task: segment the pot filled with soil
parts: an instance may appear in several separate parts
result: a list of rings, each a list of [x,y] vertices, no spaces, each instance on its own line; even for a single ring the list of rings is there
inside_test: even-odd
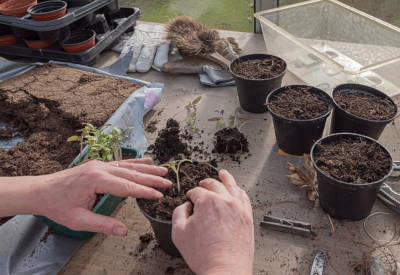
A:
[[[393,120],[396,116],[399,109],[392,99],[382,92],[370,87],[358,84],[344,84],[336,87],[333,91],[333,96],[334,110],[331,125],[331,133],[347,132],[356,133],[368,136],[378,140],[387,124]]]
[[[153,200],[137,199],[138,205],[146,218],[149,220],[154,232],[156,238],[161,248],[170,255],[175,256],[180,256],[179,252],[173,243],[171,235],[172,231],[172,224],[171,220],[174,209],[187,201],[186,192],[196,187],[201,180],[208,178],[213,178],[218,179],[218,171],[208,163],[204,163],[190,160],[176,160],[163,165],[169,169],[166,178],[172,181],[173,185],[170,189],[164,190],[158,190],[164,194],[164,197],[158,200]]]
[[[46,1],[33,6],[28,9],[27,11],[35,21],[48,21],[57,19],[62,17],[66,14],[67,8],[67,3],[63,1]]]
[[[85,30],[73,31],[69,37],[61,43],[62,47],[63,47],[64,51],[71,53],[76,53],[83,52],[95,46],[96,42],[96,35],[95,31],[88,29]]]
[[[393,163],[391,155],[381,144],[369,137],[357,134],[345,133],[340,133],[331,135],[321,139],[314,144],[311,153],[311,158],[313,165],[317,172],[317,177],[320,205],[331,216],[338,219],[342,219],[361,220],[369,215],[377,196],[379,190],[382,184],[389,176],[393,169]]]
[[[272,55],[264,54],[252,54],[250,55],[246,55],[238,58],[233,61],[230,66],[230,71],[235,79],[240,105],[246,111],[254,113],[262,113],[268,111],[264,103],[269,93],[277,88],[281,87],[282,79],[286,71],[286,62],[280,58]]]
[[[270,93],[267,99],[267,106],[272,115],[277,143],[280,149],[287,153],[296,155],[309,154],[312,146],[314,142],[322,137],[323,132],[327,118],[330,114],[332,109],[331,97],[323,91],[314,87],[302,85],[292,85],[280,88]]]

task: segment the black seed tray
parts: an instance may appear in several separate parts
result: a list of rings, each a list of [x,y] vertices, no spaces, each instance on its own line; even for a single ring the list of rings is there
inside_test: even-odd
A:
[[[115,9],[118,8],[118,0],[96,0],[85,5],[76,7],[67,7],[67,11],[66,15],[60,18],[54,20],[48,21],[37,21],[33,20],[29,14],[25,15],[26,16],[20,18],[11,16],[0,15],[0,24],[4,24],[12,27],[34,31],[39,32],[45,32],[57,30],[61,29],[68,26],[86,16],[99,10],[103,8],[103,12],[104,11],[115,13],[119,11]]]
[[[14,56],[27,57],[42,60],[54,60],[66,62],[76,63],[84,65],[92,65],[95,61],[97,56],[104,50],[111,46],[121,35],[129,30],[136,25],[137,20],[141,15],[139,8],[120,8],[120,10],[112,15],[113,28],[108,32],[96,36],[96,44],[93,48],[81,53],[66,53],[59,44],[55,44],[47,48],[41,49],[32,49],[27,47],[23,40],[19,40],[16,44],[4,46],[0,46],[0,55]]]

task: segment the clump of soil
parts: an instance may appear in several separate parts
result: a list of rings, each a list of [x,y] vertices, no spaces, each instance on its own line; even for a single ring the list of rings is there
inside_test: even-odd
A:
[[[0,217],[0,226],[5,223],[13,217]]]
[[[79,152],[79,144],[66,142],[67,138],[76,134],[76,130],[80,129],[83,123],[88,122],[98,127],[104,124],[107,120],[129,95],[141,85],[135,83],[124,81],[111,77],[99,75],[67,67],[55,65],[44,65],[36,68],[24,74],[0,83],[0,121],[8,123],[18,136],[26,139],[24,143],[19,144],[7,151],[0,149],[0,176],[22,176],[48,174],[67,168]]]
[[[285,90],[274,95],[270,100],[268,107],[270,109],[275,113],[289,119],[293,119],[304,120],[317,118],[325,114],[329,111],[329,104],[324,100],[320,98],[316,95],[310,91],[310,88],[304,87],[297,87],[295,88],[288,88]]]
[[[338,105],[345,110],[350,113],[363,118],[371,120],[387,120],[393,118],[396,114],[396,107],[390,100],[386,98],[360,92],[358,93],[354,91],[344,90],[338,92],[334,94],[334,98]]]
[[[214,148],[213,152],[218,153],[224,153],[235,154],[239,152],[249,152],[248,141],[246,137],[240,132],[238,128],[226,128],[222,129],[215,133],[215,141]]]
[[[151,242],[153,239],[154,241],[154,237],[153,233],[146,233],[144,234],[139,236],[139,238],[141,242],[142,243],[147,244]]]
[[[178,156],[182,155],[186,157],[190,157],[190,153],[188,152],[188,148],[187,144],[183,143],[181,140],[181,130],[178,122],[172,118],[167,121],[166,127],[159,132],[154,144],[148,149],[153,150],[154,158],[156,160],[160,163],[165,163],[172,159],[176,158]]]
[[[354,138],[343,138],[339,140],[331,141],[317,145],[314,157],[316,165],[323,171],[336,179],[346,182],[361,184],[373,182],[382,179],[390,170],[391,165],[390,158],[381,146],[367,139],[360,137]]]
[[[253,80],[258,79],[267,79],[275,77],[281,74],[286,68],[286,66],[282,59],[272,56],[268,58],[263,60],[253,60],[241,61],[233,63],[231,68],[234,73],[239,76],[245,78]]]
[[[159,121],[158,120],[154,120],[150,122],[149,122],[145,129],[147,131],[145,132],[151,133],[155,133],[157,131],[157,127],[156,126]]]
[[[138,203],[141,209],[151,216],[163,220],[171,220],[174,209],[187,201],[186,192],[196,187],[200,181],[206,178],[213,178],[218,179],[218,174],[215,168],[213,168],[209,163],[199,163],[197,162],[193,163],[185,162],[180,166],[179,177],[180,177],[181,193],[178,193],[176,185],[176,174],[170,168],[166,178],[173,182],[173,187],[166,190],[160,190],[164,195],[164,197],[156,201],[152,200],[138,199]]]

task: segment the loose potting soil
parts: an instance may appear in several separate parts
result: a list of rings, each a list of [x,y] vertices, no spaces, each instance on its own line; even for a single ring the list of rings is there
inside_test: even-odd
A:
[[[150,150],[153,150],[154,158],[157,161],[162,164],[167,162],[172,159],[179,156],[190,157],[190,153],[188,151],[188,146],[181,141],[181,130],[178,122],[173,119],[169,119],[166,124],[166,127],[159,132],[154,144],[149,147]]]
[[[387,120],[393,118],[396,114],[396,107],[389,99],[372,95],[368,95],[364,93],[360,92],[360,93],[344,91],[342,92],[340,91],[334,94],[334,98],[338,105],[345,110],[350,113],[363,118],[373,120]]]
[[[289,119],[305,120],[310,119],[317,118],[325,114],[329,111],[329,107],[328,103],[309,91],[309,88],[303,87],[298,87],[294,88],[289,88],[285,90],[274,95],[270,100],[268,107],[275,113]]]
[[[361,184],[373,182],[382,179],[390,170],[391,165],[389,155],[379,145],[371,141],[361,137],[355,138],[345,138],[338,140],[332,141],[317,145],[314,157],[316,165],[324,172],[331,175],[334,178],[346,182]]]
[[[286,68],[285,63],[280,59],[276,57],[272,56],[268,58],[263,60],[253,60],[241,61],[233,63],[231,69],[235,74],[244,78],[253,80],[258,79],[267,79],[275,77],[281,74]]]
[[[215,141],[214,148],[213,152],[220,153],[224,153],[235,154],[239,152],[249,152],[248,141],[246,137],[240,132],[238,128],[226,128],[222,129],[215,133]]]
[[[209,163],[193,163],[185,162],[180,166],[179,175],[180,179],[181,193],[178,194],[176,182],[177,182],[176,175],[174,171],[170,169],[166,177],[173,182],[173,187],[166,190],[160,190],[164,195],[164,197],[156,201],[152,200],[138,199],[138,203],[142,210],[152,217],[167,221],[171,220],[174,209],[187,201],[186,192],[196,187],[201,180],[208,178],[213,178],[218,179],[218,174],[215,168],[213,168]]]

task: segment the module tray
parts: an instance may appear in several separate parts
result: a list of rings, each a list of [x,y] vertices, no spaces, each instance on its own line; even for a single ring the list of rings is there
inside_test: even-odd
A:
[[[65,16],[54,20],[48,21],[37,21],[33,20],[29,14],[26,15],[20,18],[11,16],[0,15],[0,24],[4,24],[9,26],[40,32],[56,30],[60,29],[67,26],[84,17],[91,13],[95,12],[102,8],[106,9],[105,12],[112,13],[112,11],[107,11],[108,6],[111,8],[118,6],[118,0],[96,0],[83,6],[67,8],[67,12]]]
[[[114,26],[110,31],[96,36],[96,45],[92,48],[84,52],[78,53],[70,53],[64,52],[62,48],[58,43],[50,47],[42,49],[34,49],[28,48],[22,40],[19,40],[16,44],[4,46],[0,46],[0,54],[33,58],[49,60],[53,60],[76,63],[86,65],[91,65],[102,51],[106,49],[117,39],[124,33],[136,25],[136,21],[141,15],[139,8],[121,8],[118,12],[114,13],[110,17]]]

